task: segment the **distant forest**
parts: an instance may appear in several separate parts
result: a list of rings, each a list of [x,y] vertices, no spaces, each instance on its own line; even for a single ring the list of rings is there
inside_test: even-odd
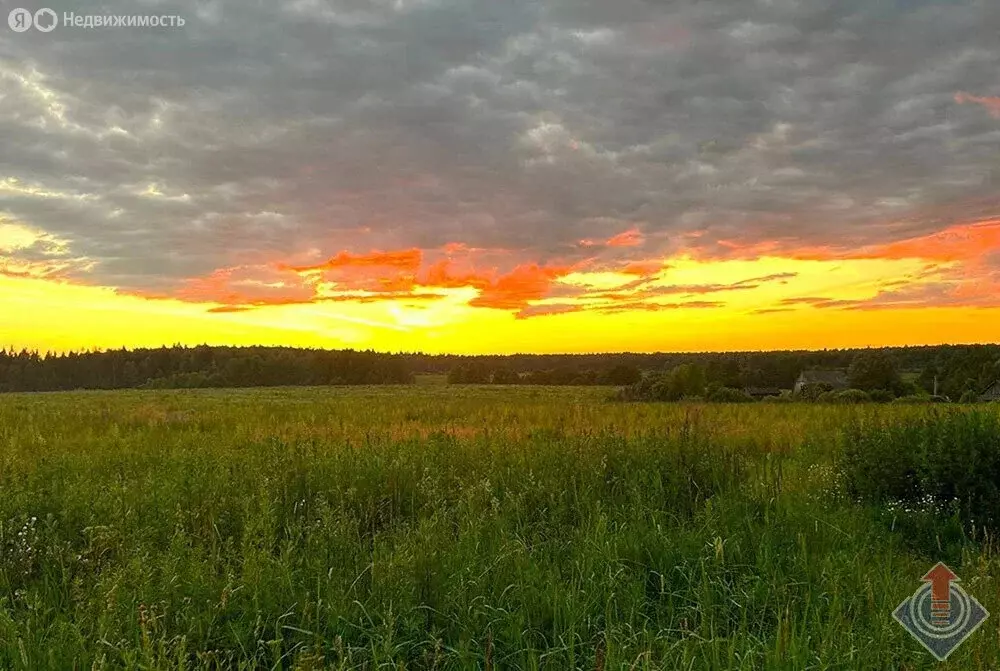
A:
[[[43,355],[36,352],[0,351],[0,391],[40,391],[86,389],[233,387],[332,385],[395,384],[413,382],[413,376],[405,357],[369,352],[316,350],[262,347],[175,347]]]
[[[860,357],[878,356],[888,361],[914,391],[931,392],[937,377],[939,394],[957,398],[968,392],[978,392],[1000,377],[1000,345],[961,345],[841,350],[714,353],[687,353],[476,356],[434,355],[343,350],[339,351],[272,347],[220,347],[204,346],[53,354],[28,351],[0,350],[0,391],[42,391],[87,389],[228,387],[321,385],[407,384],[420,374],[444,375],[450,383],[629,386],[645,375],[668,373],[680,366],[693,370],[707,386],[730,388],[763,387],[790,389],[801,371],[809,369],[847,369]]]

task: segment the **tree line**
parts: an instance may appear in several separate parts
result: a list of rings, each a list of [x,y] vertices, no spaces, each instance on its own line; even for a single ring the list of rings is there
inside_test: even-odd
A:
[[[1000,352],[986,347],[964,351],[964,356],[956,356],[955,350],[943,350],[925,362],[922,369],[902,371],[900,361],[908,361],[906,356],[893,356],[888,349],[859,350],[854,352],[848,365],[843,370],[847,388],[837,390],[830,382],[812,382],[794,390],[794,378],[785,378],[779,386],[757,388],[773,400],[814,400],[852,403],[870,401],[949,401],[974,402],[984,388],[1000,378]],[[761,380],[772,381],[759,373],[760,369],[743,366],[737,359],[728,359],[723,364],[705,365],[699,362],[683,363],[666,370],[654,371],[643,376],[639,381],[621,389],[617,397],[621,400],[675,401],[685,399],[705,399],[710,401],[735,402],[756,400],[748,389]]]
[[[869,376],[890,376],[878,384],[896,396],[933,392],[936,378],[938,395],[958,399],[980,391],[1000,377],[1000,345],[958,345],[842,350],[706,353],[623,353],[560,355],[492,355],[470,356],[275,347],[221,347],[202,345],[93,352],[50,353],[22,350],[0,349],[0,391],[41,391],[83,389],[229,387],[305,385],[402,384],[413,382],[416,374],[446,375],[448,382],[459,384],[605,385],[623,387],[658,380],[668,396],[702,396],[712,391],[757,387],[790,389],[803,369],[856,369],[855,382],[863,389],[874,389],[859,371],[862,363],[869,362]]]
[[[487,362],[477,360],[456,365],[448,372],[447,379],[450,384],[516,384],[539,385],[599,385],[622,386],[638,382],[642,377],[642,372],[637,367],[626,364],[612,364],[604,369],[587,368],[583,369],[570,366],[561,366],[553,369],[535,370],[520,372],[506,364],[497,364],[491,365]]]
[[[992,382],[1000,378],[1000,345],[943,345],[933,346],[832,350],[712,353],[621,353],[572,355],[454,356],[411,355],[416,371],[446,373],[451,383],[506,384],[605,384],[619,386],[660,384],[660,392],[664,397],[703,396],[722,389],[742,390],[749,388],[791,389],[802,371],[812,369],[832,369],[850,372],[851,387],[868,392],[884,389],[895,397],[935,393],[955,399],[979,393]]]
[[[41,355],[37,352],[0,350],[0,391],[48,391],[82,389],[239,387],[268,386],[389,384],[413,382],[413,375],[404,356],[366,351],[336,351],[272,347],[187,347],[175,346],[156,349],[119,350]]]

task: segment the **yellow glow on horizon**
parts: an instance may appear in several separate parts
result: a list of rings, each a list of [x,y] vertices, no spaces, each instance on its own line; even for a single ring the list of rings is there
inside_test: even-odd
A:
[[[559,283],[571,286],[587,288],[598,290],[611,290],[638,278],[636,276],[618,272],[611,272],[607,271],[597,272],[581,272],[571,273],[559,279]]]
[[[39,233],[25,226],[14,223],[8,223],[0,217],[0,252],[8,252],[29,247],[36,242],[42,237]]]
[[[577,272],[558,283],[579,289],[580,295],[529,302],[533,305],[590,306],[580,311],[518,319],[515,311],[470,307],[467,303],[478,295],[476,288],[425,288],[443,297],[429,300],[404,299],[369,302],[342,300],[261,307],[244,311],[209,312],[220,305],[165,299],[148,299],[116,292],[112,289],[0,275],[0,345],[58,351],[185,344],[282,345],[439,353],[761,350],[992,341],[1000,323],[1000,309],[963,307],[862,310],[822,309],[795,303],[795,299],[868,300],[882,288],[904,281],[913,287],[930,280],[922,274],[926,263],[917,259],[805,260],[778,258],[705,262],[687,258],[667,259],[667,267],[634,291],[636,309],[615,312],[599,311],[615,305],[615,301],[593,297],[638,279],[634,274]],[[7,233],[20,244],[27,240],[22,231]]]

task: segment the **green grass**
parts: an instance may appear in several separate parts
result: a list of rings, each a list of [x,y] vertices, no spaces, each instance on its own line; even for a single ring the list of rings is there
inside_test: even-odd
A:
[[[945,559],[987,609],[1000,615],[1000,556],[991,540],[954,533],[953,523],[924,515],[919,535],[899,512],[846,497],[835,467],[846,427],[861,421],[888,424],[918,419],[930,410],[919,406],[621,404],[606,402],[606,388],[464,387],[431,384],[407,387],[0,395],[0,669],[57,669],[318,669],[992,669],[1000,658],[997,622],[993,617],[945,664],[938,664],[889,617],[934,562]],[[936,525],[949,542],[934,543]]]

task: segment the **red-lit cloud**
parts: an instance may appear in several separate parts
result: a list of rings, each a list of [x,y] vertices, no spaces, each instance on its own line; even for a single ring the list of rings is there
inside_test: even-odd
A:
[[[958,261],[974,259],[992,251],[1000,250],[1000,219],[990,219],[971,224],[952,226],[934,234],[888,244],[861,251],[855,258],[888,258],[892,259],[915,258],[939,261]]]
[[[345,268],[390,268],[402,271],[416,272],[420,268],[423,256],[421,250],[415,248],[399,251],[374,251],[368,254],[352,254],[346,251],[342,251],[322,264],[308,266],[290,267],[289,269],[300,273],[304,272],[330,270]]]
[[[1000,119],[1000,97],[990,96],[977,96],[962,92],[957,92],[954,97],[955,102],[961,104],[969,103],[981,105],[987,109],[991,116]]]
[[[631,262],[626,265],[619,271],[623,274],[641,276],[639,277],[651,276],[663,270],[668,266],[661,261],[653,261],[641,262]]]
[[[641,245],[644,241],[644,237],[638,229],[632,229],[614,236],[606,241],[607,247],[628,247]]]
[[[632,247],[642,245],[645,239],[642,233],[637,229],[633,228],[613,236],[607,240],[601,241],[590,239],[584,239],[579,241],[579,245],[583,247],[607,247],[611,248],[622,247]]]
[[[618,261],[597,257],[580,261],[516,261],[524,252],[475,249],[459,242],[436,249],[376,250],[364,253],[342,250],[321,263],[277,263],[233,266],[187,281],[169,296],[184,301],[211,304],[214,312],[236,312],[257,307],[332,302],[369,303],[387,301],[428,303],[456,295],[454,290],[471,289],[466,300],[469,307],[510,311],[520,319],[576,312],[615,313],[633,310],[650,311],[722,307],[721,301],[694,300],[708,295],[752,291],[766,284],[787,285],[799,274],[794,272],[770,273],[726,283],[663,283],[661,274],[671,266],[659,259]],[[766,257],[814,261],[918,260],[926,263],[893,280],[879,284],[875,296],[865,299],[813,296],[786,298],[753,310],[757,313],[789,309],[872,309],[937,305],[985,305],[999,302],[986,294],[1000,291],[1000,219],[988,218],[970,223],[957,224],[940,231],[883,244],[843,248],[810,246],[790,249],[784,241],[764,241],[750,245],[718,240],[714,246],[682,250],[700,263]],[[633,277],[615,287],[596,288],[576,281],[560,282],[570,274],[589,272],[617,273]],[[630,229],[601,243],[607,248],[638,245],[644,240],[638,229]]]
[[[294,273],[270,266],[238,266],[217,270],[206,277],[189,279],[172,297],[188,302],[219,303],[231,306],[244,305],[276,305],[308,301],[316,295],[315,287],[305,279]]]
[[[484,307],[515,310],[525,307],[530,301],[544,298],[555,279],[569,274],[572,270],[570,266],[544,267],[533,263],[515,267],[511,272],[501,276],[482,288],[480,295],[468,304],[474,307]]]
[[[524,263],[502,272],[495,268],[479,269],[472,262],[469,248],[459,244],[447,246],[448,257],[425,265],[422,250],[376,251],[360,254],[343,251],[322,263],[309,265],[274,264],[237,266],[218,270],[204,277],[189,279],[171,296],[144,294],[148,298],[173,298],[188,302],[217,303],[212,312],[237,312],[261,306],[331,302],[428,301],[443,299],[445,290],[471,288],[479,293],[467,303],[472,307],[519,310],[536,300],[546,297],[557,279],[573,272],[581,265]]]
[[[783,241],[763,241],[751,243],[741,243],[725,240],[717,240],[714,245],[694,245],[683,250],[704,261],[734,259],[757,259],[770,256],[798,260],[820,261],[878,259],[923,259],[942,262],[963,261],[973,260],[991,252],[1000,250],[1000,218],[985,218],[977,221],[952,225],[937,232],[887,243],[850,247],[820,246],[802,246]]]

